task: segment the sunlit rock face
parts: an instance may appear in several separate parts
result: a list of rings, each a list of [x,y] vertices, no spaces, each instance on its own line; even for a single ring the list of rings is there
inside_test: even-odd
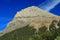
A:
[[[27,8],[20,10],[22,11],[17,12],[15,16],[12,21],[9,22],[6,29],[0,33],[2,34],[0,35],[3,35],[16,29],[24,27],[27,25],[28,25],[35,28],[36,30],[37,31],[38,31],[40,27],[45,26],[47,27],[47,30],[49,30],[49,26],[53,20],[54,20],[58,21],[55,23],[57,29],[59,27],[56,25],[59,21],[60,17],[53,14],[45,11],[35,6],[32,6]]]

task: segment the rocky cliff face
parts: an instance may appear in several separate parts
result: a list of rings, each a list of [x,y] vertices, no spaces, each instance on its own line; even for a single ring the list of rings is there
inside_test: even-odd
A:
[[[13,19],[13,20],[8,23],[7,28],[3,31],[2,31],[0,35],[3,35],[9,32],[19,28],[25,27],[27,25],[31,26],[32,27],[33,27],[38,31],[40,27],[45,26],[47,27],[47,30],[49,30],[49,26],[53,20],[54,20],[58,21],[55,23],[56,28],[58,28],[58,26],[56,25],[59,21],[60,20],[60,16],[57,16],[51,13],[44,11],[41,9],[35,6],[32,6],[27,8],[20,10],[22,11],[17,12],[17,13]]]

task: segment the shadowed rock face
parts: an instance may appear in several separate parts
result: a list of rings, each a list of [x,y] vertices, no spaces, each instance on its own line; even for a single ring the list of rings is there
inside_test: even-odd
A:
[[[4,31],[0,32],[3,33],[0,35],[3,35],[18,28],[21,28],[26,26],[27,25],[28,25],[35,28],[36,30],[37,31],[38,31],[40,27],[45,26],[47,27],[47,30],[49,30],[49,26],[53,20],[56,20],[58,22],[55,22],[55,25],[58,29],[58,26],[56,24],[59,22],[60,18],[60,17],[48,12],[44,11],[39,8],[35,6],[31,6],[33,7],[30,7],[23,9],[19,12],[17,12],[17,13],[12,21],[8,23],[7,27]]]

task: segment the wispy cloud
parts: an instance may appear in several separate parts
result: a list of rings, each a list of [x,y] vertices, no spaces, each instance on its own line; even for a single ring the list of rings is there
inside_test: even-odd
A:
[[[46,1],[42,3],[39,5],[38,6],[42,9],[48,11],[49,11],[55,7],[56,5],[60,3],[60,0],[46,0]]]
[[[0,31],[4,30],[6,27],[7,26],[8,22],[12,20],[12,18],[0,17]]]

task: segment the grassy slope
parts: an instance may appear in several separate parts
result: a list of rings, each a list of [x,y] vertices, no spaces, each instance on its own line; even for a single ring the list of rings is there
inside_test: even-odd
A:
[[[34,29],[30,27],[26,26],[26,27],[18,29],[15,30],[2,36],[1,38],[0,36],[0,40],[28,40],[30,36],[34,35],[35,29]]]
[[[35,33],[36,30],[32,27],[30,27],[27,25],[26,27],[20,28],[6,34],[1,37],[0,36],[0,40],[60,40],[60,28],[56,29],[54,25],[50,25],[50,29],[49,27],[50,31],[47,31],[45,26],[41,27],[38,32],[39,33]],[[60,21],[58,24],[59,28],[60,26]]]

